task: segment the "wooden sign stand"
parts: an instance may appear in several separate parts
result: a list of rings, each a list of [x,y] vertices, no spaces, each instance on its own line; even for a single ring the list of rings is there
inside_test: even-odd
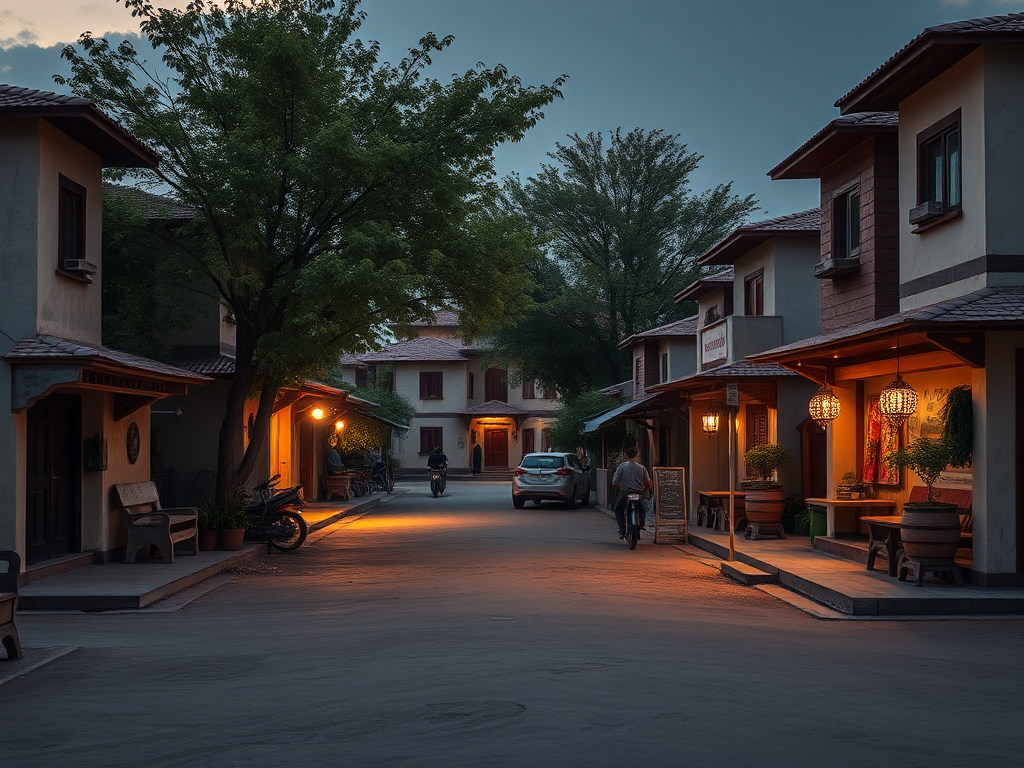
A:
[[[655,490],[655,543],[662,543],[662,536],[669,533],[662,529],[675,529],[674,536],[682,535],[685,544],[688,544],[688,521],[685,476],[685,467],[653,467]]]

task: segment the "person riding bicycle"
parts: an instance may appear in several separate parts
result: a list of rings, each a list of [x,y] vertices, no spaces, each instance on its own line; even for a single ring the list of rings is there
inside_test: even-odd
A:
[[[443,477],[446,477],[448,462],[447,456],[443,452],[441,447],[437,447],[429,456],[427,462],[428,469],[441,469]]]
[[[617,468],[613,476],[612,485],[618,492],[614,510],[620,539],[625,538],[626,532],[625,511],[629,493],[647,494],[653,487],[653,483],[647,470],[638,460],[638,448],[631,446],[625,452],[627,460],[621,463]]]

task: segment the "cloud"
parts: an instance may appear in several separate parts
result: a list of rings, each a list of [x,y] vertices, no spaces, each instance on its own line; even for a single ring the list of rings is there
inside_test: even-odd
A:
[[[9,10],[1,10],[0,15],[0,48],[6,48],[18,45],[28,45],[35,44],[38,40],[33,24],[17,16]],[[13,28],[20,28],[13,35],[9,34],[9,30]]]

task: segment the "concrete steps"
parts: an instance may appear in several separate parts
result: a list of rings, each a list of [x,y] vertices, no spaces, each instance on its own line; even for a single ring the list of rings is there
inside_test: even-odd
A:
[[[749,586],[778,583],[778,574],[764,571],[756,567],[740,561],[723,561],[720,565],[720,570],[722,574],[731,578],[742,584]]]

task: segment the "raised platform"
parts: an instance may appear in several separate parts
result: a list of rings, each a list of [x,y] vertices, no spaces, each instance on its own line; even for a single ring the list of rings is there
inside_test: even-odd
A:
[[[807,538],[792,536],[784,540],[749,541],[737,536],[737,560],[767,573],[776,574],[781,585],[849,615],[947,615],[1002,614],[1024,615],[1024,588],[984,588],[971,585],[955,586],[938,581],[929,581],[922,587],[890,577],[881,569],[869,572],[864,565],[812,547]],[[689,534],[691,544],[723,559],[728,556],[728,534],[692,525]]]

